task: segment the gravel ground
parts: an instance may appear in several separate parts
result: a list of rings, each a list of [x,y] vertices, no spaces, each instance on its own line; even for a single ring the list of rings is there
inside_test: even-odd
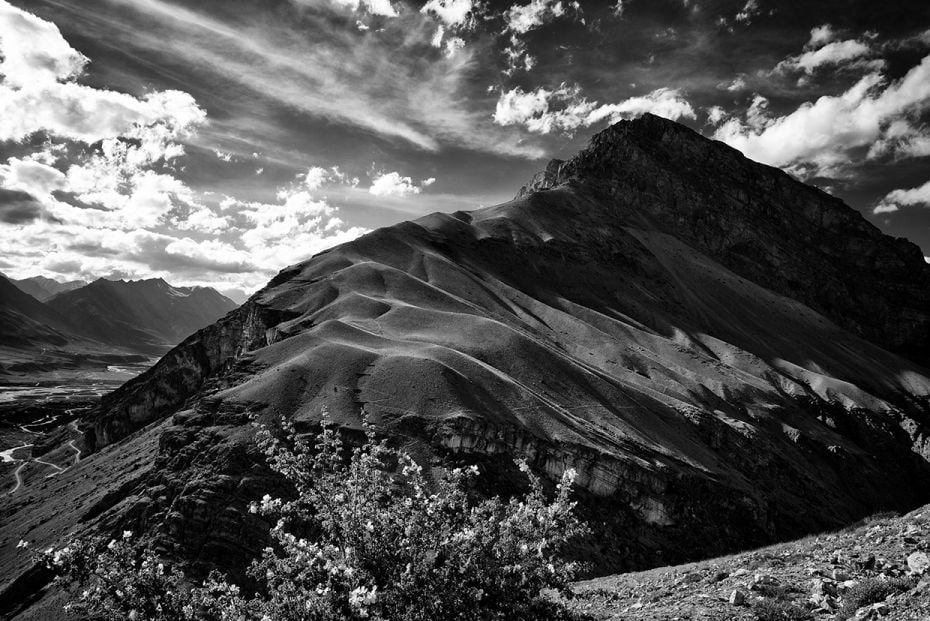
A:
[[[604,577],[577,583],[569,606],[573,611],[597,620],[665,621],[678,620],[741,620],[782,621],[836,619],[874,619],[930,621],[930,504],[904,516],[876,516],[844,530],[753,551],[686,565]]]

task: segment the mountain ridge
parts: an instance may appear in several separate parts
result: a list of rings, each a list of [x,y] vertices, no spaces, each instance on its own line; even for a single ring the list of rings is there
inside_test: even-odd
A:
[[[35,276],[18,280],[10,279],[17,287],[40,301],[44,302],[60,292],[73,290],[87,285],[88,283],[82,280],[77,280],[62,282],[42,276]]]
[[[214,321],[238,305],[212,288],[175,287],[160,278],[124,281],[100,278],[81,288],[59,293],[48,300],[48,304],[60,313],[82,317],[82,332],[102,342],[117,344],[153,353],[162,353],[190,334]]]

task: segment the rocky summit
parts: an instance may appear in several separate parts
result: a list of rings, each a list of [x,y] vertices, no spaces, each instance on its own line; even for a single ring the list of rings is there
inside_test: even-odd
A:
[[[438,213],[373,232],[282,271],[244,305],[184,341],[145,373],[108,396],[82,424],[86,458],[25,500],[3,499],[2,569],[8,585],[28,567],[12,550],[20,537],[44,543],[74,529],[133,529],[157,540],[161,549],[204,566],[238,567],[263,547],[267,525],[247,512],[247,502],[281,489],[254,447],[251,415],[269,422],[286,416],[299,426],[317,422],[324,411],[340,424],[357,430],[364,415],[425,464],[477,463],[490,491],[507,491],[522,480],[512,459],[520,457],[553,480],[569,467],[578,471],[580,509],[595,534],[577,550],[599,572],[640,569],[699,559],[845,525],[881,509],[909,510],[930,500],[930,268],[915,244],[885,236],[840,200],[673,122],[649,115],[604,129],[575,159],[553,162],[506,204],[471,212]],[[71,508],[66,520],[51,509],[64,503]]]

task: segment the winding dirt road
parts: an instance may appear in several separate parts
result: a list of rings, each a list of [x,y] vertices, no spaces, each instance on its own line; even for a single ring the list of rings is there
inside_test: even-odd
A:
[[[74,457],[73,461],[70,465],[63,467],[51,462],[39,458],[25,459],[18,459],[14,457],[14,453],[18,450],[28,448],[33,446],[33,444],[25,444],[2,451],[0,451],[0,461],[8,463],[21,462],[13,472],[14,480],[14,486],[6,494],[12,494],[18,491],[23,485],[23,481],[21,473],[22,469],[31,462],[37,463],[54,469],[54,471],[46,475],[46,479],[56,476],[69,469],[80,462],[82,453],[76,444],[74,439],[67,441],[66,445],[74,451]],[[75,432],[79,432],[77,420],[74,420],[69,423],[69,428]]]

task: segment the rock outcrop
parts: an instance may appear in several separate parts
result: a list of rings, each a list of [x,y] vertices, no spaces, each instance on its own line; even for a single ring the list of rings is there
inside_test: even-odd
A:
[[[574,160],[553,163],[511,202],[469,213],[435,214],[374,232],[284,270],[243,306],[183,342],[146,373],[109,395],[84,425],[88,446],[111,456],[147,437],[159,444],[156,462],[131,490],[120,490],[91,517],[157,534],[174,552],[207,565],[242,561],[261,547],[263,526],[244,507],[275,485],[253,447],[250,414],[269,422],[284,416],[301,426],[317,421],[323,409],[347,428],[358,428],[362,412],[425,463],[480,463],[490,490],[510,490],[520,479],[511,459],[518,456],[553,478],[570,466],[579,472],[581,508],[597,534],[583,551],[599,570],[644,567],[723,553],[850,522],[879,508],[910,508],[930,499],[930,373],[926,367],[930,268],[914,245],[886,237],[840,201],[669,121],[649,116],[606,129]]]

